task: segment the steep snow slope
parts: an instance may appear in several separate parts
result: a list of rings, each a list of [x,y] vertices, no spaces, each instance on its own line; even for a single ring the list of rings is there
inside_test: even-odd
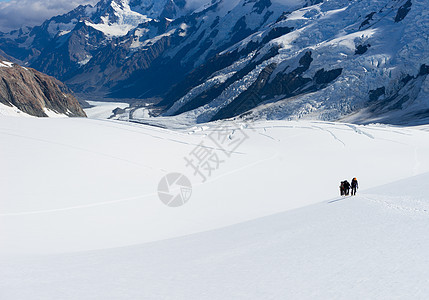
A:
[[[98,8],[95,21],[99,21],[96,24],[92,21],[85,21],[85,24],[92,27],[97,30],[103,32],[105,36],[110,37],[121,36],[126,35],[129,31],[137,26],[142,23],[147,21],[151,19],[134,11],[133,11],[127,1],[121,0],[123,1],[113,1],[105,3],[100,2],[98,5]],[[100,9],[102,7],[104,11]],[[104,7],[107,6],[107,9]]]
[[[250,136],[204,183],[184,166],[183,159],[201,140],[209,145],[207,134],[220,132],[214,124],[173,131],[133,124],[80,119],[46,119],[0,118],[2,144],[0,160],[3,170],[1,174],[0,251],[0,288],[2,299],[122,299],[126,298],[175,299],[348,298],[404,298],[423,299],[427,292],[427,254],[429,242],[426,237],[429,203],[424,187],[429,177],[428,130],[385,126],[362,126],[317,122],[273,122],[253,124],[254,130],[249,127],[232,131],[233,123],[227,123],[232,138],[244,132]],[[173,170],[185,173],[193,183],[193,195],[187,204],[177,208],[166,207],[157,199],[156,188],[161,175]],[[338,181],[358,175],[361,187],[356,197],[341,198],[336,196]]]

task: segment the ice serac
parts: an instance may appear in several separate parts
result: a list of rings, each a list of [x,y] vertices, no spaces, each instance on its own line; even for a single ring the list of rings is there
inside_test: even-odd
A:
[[[7,61],[0,57],[0,103],[9,107],[14,107],[27,114],[38,117],[47,117],[51,115],[62,115],[72,117],[86,117],[85,113],[71,91],[61,82],[54,78],[29,68],[25,68]]]

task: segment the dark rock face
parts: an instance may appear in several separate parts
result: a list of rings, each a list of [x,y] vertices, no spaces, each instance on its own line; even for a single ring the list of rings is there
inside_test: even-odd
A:
[[[272,40],[282,36],[288,33],[293,31],[294,28],[292,27],[276,27],[272,29],[271,29],[267,35],[266,35],[262,41],[263,45],[264,44]]]
[[[315,75],[313,79],[315,80],[316,84],[321,85],[327,84],[331,82],[337,78],[342,72],[342,68],[333,69],[328,71],[325,71],[323,67],[322,69],[318,70]]]
[[[369,94],[369,98],[371,102],[374,101],[378,100],[382,95],[385,95],[385,86],[378,88],[374,90],[370,90]]]
[[[371,13],[365,16],[365,20],[360,24],[359,29],[360,29],[365,26],[370,24],[370,21],[373,20],[373,16],[377,13],[375,12],[371,12]]]
[[[234,33],[231,40],[231,44],[235,44],[236,43],[253,33],[253,31],[252,30],[247,28],[246,18],[247,17],[243,16],[237,22],[232,29],[231,33],[232,32]]]
[[[256,2],[253,7],[254,11],[258,13],[259,14],[261,14],[265,9],[269,8],[272,4],[270,0],[260,0]]]
[[[33,69],[29,69],[23,68],[17,65],[10,67],[0,67],[0,103],[10,106],[14,106],[28,114],[39,117],[48,117],[44,110],[45,108],[58,113],[64,114],[71,117],[86,117],[85,113],[82,109],[77,100],[65,85],[52,77],[39,72]]]
[[[421,65],[419,73],[418,77],[419,76],[424,76],[429,74],[429,66],[425,64],[424,64],[422,65]]]
[[[166,4],[163,11],[162,12],[160,16],[163,18],[174,18],[177,14],[176,4],[173,0],[169,0]]]
[[[355,51],[355,55],[361,55],[367,52],[368,48],[372,46],[369,44],[366,45],[359,45],[357,46]]]
[[[408,0],[405,4],[401,6],[398,10],[394,20],[395,20],[396,23],[402,21],[407,15],[411,8],[412,4],[411,0]]]

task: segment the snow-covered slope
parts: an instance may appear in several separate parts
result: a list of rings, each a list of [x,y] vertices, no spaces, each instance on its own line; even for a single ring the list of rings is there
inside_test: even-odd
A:
[[[425,299],[429,292],[426,279],[429,275],[427,270],[429,241],[426,237],[429,203],[427,195],[419,192],[429,179],[426,174],[364,193],[354,198],[336,199],[301,209],[201,234],[137,246],[79,253],[19,258],[2,258],[0,262],[2,268],[0,285],[3,297],[17,299],[181,299],[336,299]]]
[[[173,131],[131,123],[84,119],[0,118],[2,142],[0,161],[2,168],[0,183],[2,192],[0,219],[0,288],[2,299],[131,299],[179,299],[344,298],[421,298],[427,294],[427,254],[429,243],[426,238],[428,198],[424,190],[429,170],[428,128],[406,128],[383,126],[365,126],[307,121],[293,122],[282,121],[248,124],[235,123],[213,124]],[[174,208],[165,206],[158,198],[157,189],[161,177],[170,172],[181,172],[189,178],[193,187],[192,196],[184,206]],[[205,181],[187,166],[185,160],[200,143],[224,161]],[[360,188],[356,197],[338,198],[338,182],[358,176]],[[212,143],[219,134],[227,138],[224,147],[236,146],[230,157]],[[233,142],[244,136],[249,136],[238,146]]]

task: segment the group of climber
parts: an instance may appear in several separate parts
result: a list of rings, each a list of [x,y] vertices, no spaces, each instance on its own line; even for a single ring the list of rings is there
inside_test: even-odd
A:
[[[351,189],[351,195],[356,195],[356,191],[358,188],[358,182],[356,178],[353,178],[350,184],[347,180],[341,181],[340,186],[340,192],[341,196],[348,196]]]

